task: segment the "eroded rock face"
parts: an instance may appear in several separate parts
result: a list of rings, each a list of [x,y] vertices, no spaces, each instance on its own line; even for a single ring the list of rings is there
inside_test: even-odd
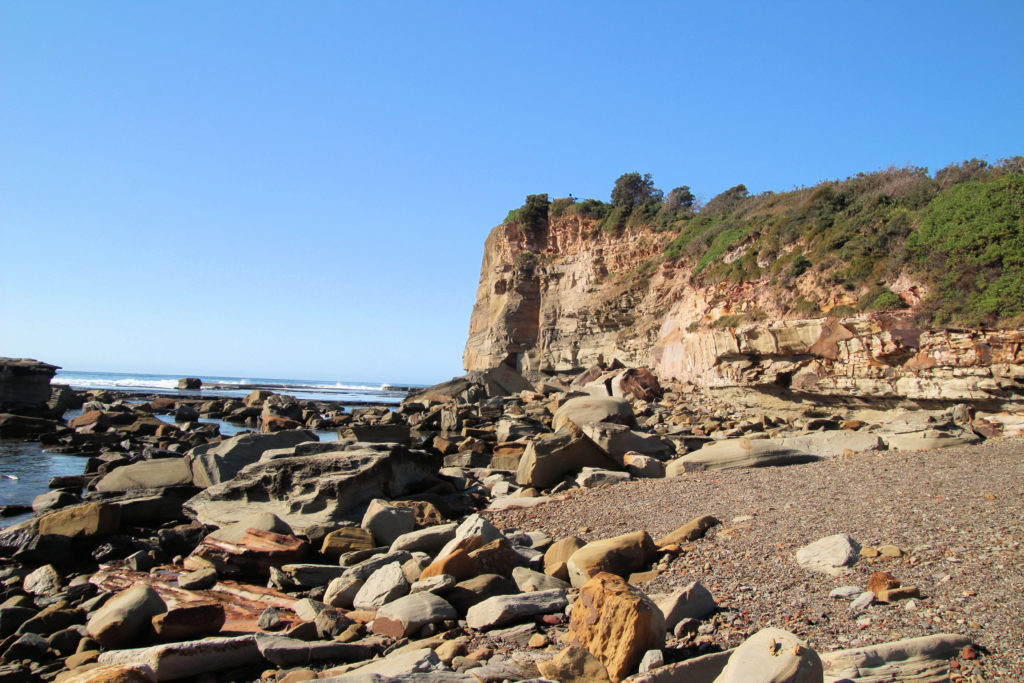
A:
[[[605,665],[611,681],[619,681],[635,672],[645,651],[663,648],[665,641],[665,619],[660,610],[647,596],[618,576],[602,572],[597,574],[583,585],[573,608],[567,641],[585,648]]]
[[[657,379],[687,382],[711,388],[751,388],[768,393],[790,392],[800,397],[884,399],[894,401],[944,400],[1001,403],[1024,401],[1024,331],[921,330],[911,320],[920,297],[906,297],[912,307],[901,313],[859,315],[840,318],[800,318],[787,303],[800,296],[822,302],[823,310],[856,302],[850,293],[810,272],[794,281],[784,292],[767,281],[695,284],[689,270],[666,263],[644,278],[635,276],[638,266],[656,261],[673,235],[632,227],[613,237],[577,215],[564,215],[540,231],[526,231],[513,224],[499,225],[487,238],[463,362],[466,370],[484,370],[510,359],[528,376],[554,372],[576,372],[617,359],[629,367],[650,367]],[[647,377],[633,376],[616,386],[648,401],[657,397],[656,385]],[[723,317],[755,311],[765,313],[767,320],[730,329],[713,329],[710,324]],[[919,285],[891,283],[894,291],[914,291]],[[728,258],[741,258],[744,247],[739,246]]]
[[[5,358],[0,358],[0,413],[7,412],[25,414],[42,414],[47,409],[47,402],[51,396],[50,381],[59,367],[31,359],[21,358]]]
[[[387,450],[361,449],[323,453],[254,463],[242,468],[234,478],[206,489],[185,503],[185,511],[203,523],[224,526],[255,512],[271,512],[289,524],[296,533],[303,534],[307,528],[317,524],[328,524],[359,515],[372,498],[395,498],[414,491],[417,487],[432,482],[440,463],[429,454],[397,446]]]

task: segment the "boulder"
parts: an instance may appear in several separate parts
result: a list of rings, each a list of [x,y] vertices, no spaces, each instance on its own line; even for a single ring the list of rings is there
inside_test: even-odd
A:
[[[17,412],[29,414],[40,414],[47,409],[47,402],[51,396],[51,380],[60,367],[27,358],[15,358],[1,357],[0,362],[0,413]]]
[[[42,596],[48,596],[57,593],[60,589],[62,583],[61,576],[52,565],[47,564],[37,568],[25,576],[22,582],[22,589],[27,593]]]
[[[625,425],[610,423],[588,423],[581,426],[582,431],[601,448],[611,455],[619,464],[624,464],[624,455],[631,452],[647,455],[665,456],[674,452],[673,447],[656,436],[641,433],[630,429]]]
[[[647,567],[656,553],[656,547],[648,532],[641,530],[630,533],[589,543],[573,553],[567,562],[567,570],[571,584],[577,588],[581,587],[592,577],[601,572],[605,572],[625,577],[632,573]]]
[[[209,674],[213,672],[250,666],[264,661],[256,644],[256,636],[247,635],[238,637],[206,639],[165,644],[142,648],[102,652],[97,661],[102,665],[123,665],[148,666],[155,674],[156,680],[164,681]]]
[[[636,420],[629,402],[621,398],[585,396],[570,399],[560,406],[554,415],[552,425],[553,429],[558,430],[565,426],[570,421],[575,424],[581,426],[591,423],[599,423],[604,422],[621,424],[630,427],[636,426]]]
[[[190,377],[186,377],[178,379],[177,388],[180,390],[199,390],[202,386],[202,381],[200,378]]]
[[[214,568],[220,575],[264,578],[269,575],[271,567],[278,567],[285,564],[298,562],[305,558],[308,551],[308,544],[294,536],[249,528],[241,539],[236,542],[224,541],[217,538],[212,534],[206,537],[184,561],[183,565],[186,570],[194,571],[206,568]]]
[[[529,443],[519,463],[516,480],[519,485],[542,489],[549,488],[559,482],[564,475],[579,472],[584,466],[609,469],[618,469],[621,465],[578,429],[566,427],[554,433],[538,437]]]
[[[532,391],[533,387],[513,366],[505,363],[500,363],[494,367],[487,370],[468,373],[467,377],[471,382],[482,384],[488,397],[510,396],[518,394],[523,391]]]
[[[663,396],[664,392],[655,374],[646,368],[629,368],[619,373],[612,381],[612,390],[613,396],[620,397],[631,396],[637,400],[652,402],[660,400]]]
[[[953,634],[938,634],[930,636],[907,639],[852,649],[833,651],[820,655],[827,680],[879,680],[936,682],[950,680],[950,660],[956,656],[963,647],[972,644],[969,637]]]
[[[679,622],[685,619],[702,619],[714,613],[717,608],[716,602],[710,591],[699,582],[693,582],[683,588],[677,590],[657,603],[665,619],[665,628],[671,632]]]
[[[466,615],[467,624],[474,629],[483,630],[539,615],[562,611],[568,606],[565,590],[556,589],[529,593],[495,596],[482,601],[469,608]]]
[[[108,649],[121,647],[137,640],[147,634],[154,616],[166,611],[167,607],[155,590],[144,584],[139,584],[120,592],[106,602],[89,618],[86,628],[89,636]]]
[[[362,550],[368,550],[374,547],[374,539],[371,533],[362,527],[343,527],[328,533],[323,540],[320,553],[333,560],[348,552]]]
[[[56,490],[52,490],[39,495],[34,498],[31,506],[34,513],[38,514],[66,507],[81,502],[77,496],[66,491]]]
[[[822,662],[817,653],[804,642],[788,631],[777,628],[765,628],[748,638],[733,652],[721,674],[715,679],[715,683],[749,683],[754,680],[763,683],[821,683],[824,679]]]
[[[196,604],[185,604],[170,608],[168,611],[152,616],[151,622],[158,639],[165,642],[191,640],[214,635],[218,633],[224,624],[225,620],[225,609],[223,605],[218,603],[200,603]]]
[[[480,514],[474,514],[467,517],[456,529],[453,538],[444,545],[442,549],[438,552],[437,557],[445,557],[460,548],[465,549],[464,545],[467,540],[479,536],[479,543],[467,550],[473,550],[487,543],[504,537],[500,530]]]
[[[552,659],[537,662],[538,669],[544,678],[561,683],[588,683],[592,681],[607,681],[611,680],[605,667],[601,661],[584,648],[577,645],[572,645],[560,652]]]
[[[582,488],[594,488],[629,481],[632,476],[627,472],[623,472],[591,467],[583,467],[580,471],[575,480],[577,485]]]
[[[366,579],[364,584],[354,596],[353,603],[355,609],[375,610],[392,601],[401,597],[409,592],[410,585],[403,572],[401,563],[394,562],[378,569]]]
[[[382,499],[374,499],[370,503],[362,519],[361,527],[372,534],[376,546],[389,546],[399,537],[414,530],[416,523],[414,510],[408,507],[393,505]]]
[[[455,620],[458,616],[455,609],[442,598],[430,592],[416,592],[389,602],[378,610],[372,625],[373,632],[398,639],[414,635],[425,625],[448,620]]]
[[[309,642],[295,638],[276,635],[258,634],[256,638],[256,644],[262,657],[277,667],[285,668],[300,665],[308,665],[314,662],[329,660],[339,662],[358,662],[372,657],[374,653],[371,647],[363,644],[334,642]]]
[[[611,681],[617,682],[635,672],[647,650],[663,648],[665,644],[665,620],[660,610],[647,596],[618,576],[601,572],[585,583],[573,605],[566,643],[582,646],[600,660],[605,667]]]
[[[273,449],[292,448],[303,442],[320,440],[316,433],[305,430],[295,429],[279,431],[269,434],[259,434],[247,433],[238,435],[217,443],[202,445],[192,449],[186,455],[187,461],[191,468],[192,478],[196,486],[207,487],[227,481],[235,477],[242,468],[258,461],[265,451]]]
[[[627,472],[636,478],[661,478],[665,477],[666,468],[665,463],[656,458],[638,453],[630,452],[623,455],[623,461]]]
[[[234,523],[224,526],[209,534],[207,538],[229,543],[238,543],[246,536],[251,529],[285,535],[293,535],[293,531],[288,524],[272,513],[258,512],[246,516]]]
[[[464,614],[473,606],[490,598],[501,595],[508,595],[517,593],[518,589],[515,583],[507,578],[492,574],[483,574],[458,583],[455,587],[445,593],[445,599],[456,608],[458,612]]]
[[[861,545],[846,534],[836,534],[818,540],[799,549],[796,554],[797,563],[802,567],[810,570],[835,576],[840,576],[848,572],[847,568],[858,560]]]
[[[424,552],[433,556],[439,553],[443,547],[455,537],[458,523],[451,522],[408,532],[395,539],[390,548],[391,553],[402,549],[409,552]]]
[[[202,522],[220,526],[232,523],[253,512],[273,512],[300,534],[317,525],[332,527],[375,498],[391,498],[407,494],[415,486],[434,481],[439,464],[435,456],[397,446],[382,450],[363,448],[257,462],[243,468],[233,479],[207,488],[185,504],[185,510]]]
[[[523,592],[531,592],[558,589],[568,589],[571,587],[568,582],[552,576],[523,567],[516,567],[512,569],[512,577],[519,589]]]
[[[398,650],[382,658],[374,660],[332,680],[353,680],[357,683],[377,683],[422,680],[429,680],[446,683],[441,677],[448,670],[431,648],[426,647],[413,650]]]
[[[572,554],[584,546],[586,542],[575,536],[571,536],[559,540],[552,544],[545,552],[543,564],[545,574],[568,581],[568,574],[567,563]]]
[[[804,463],[820,460],[818,456],[781,445],[772,439],[760,439],[738,438],[709,443],[699,450],[687,454],[669,463],[666,469],[666,476],[672,477],[690,471],[730,469],[775,466]]]
[[[365,443],[393,443],[406,445],[410,443],[410,429],[408,425],[398,424],[371,425],[366,424],[355,424],[341,428],[338,433],[340,438]]]
[[[139,489],[152,489],[176,486],[189,486],[193,485],[192,470],[185,459],[177,458],[162,458],[154,460],[143,461],[119,467],[100,478],[95,485],[96,490],[102,492],[120,492]]]
[[[709,529],[722,523],[718,519],[710,515],[705,515],[691,521],[660,538],[655,542],[657,547],[662,548],[670,545],[674,545],[697,540],[703,537]]]
[[[93,502],[66,507],[48,514],[39,519],[39,534],[44,535],[56,535],[71,538],[84,538],[114,534],[120,527],[121,509],[119,505],[101,502]]]

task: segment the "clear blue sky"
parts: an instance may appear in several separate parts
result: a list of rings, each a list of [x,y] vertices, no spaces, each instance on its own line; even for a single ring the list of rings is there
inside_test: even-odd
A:
[[[663,190],[687,183],[704,200],[741,181],[753,191],[780,190],[906,163],[932,168],[973,157],[995,160],[1024,152],[1024,2],[341,2],[59,2],[2,0],[0,18],[0,355],[31,356],[72,369],[435,383],[459,373],[486,233],[529,193],[607,198],[616,176],[629,171],[650,172]]]

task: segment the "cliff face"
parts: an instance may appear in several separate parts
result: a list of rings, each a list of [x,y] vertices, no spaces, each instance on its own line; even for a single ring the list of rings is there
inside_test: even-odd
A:
[[[673,235],[644,228],[630,228],[612,237],[585,219],[571,214],[552,221],[548,228],[530,232],[510,223],[495,227],[486,240],[482,269],[464,357],[466,370],[483,370],[511,358],[526,375],[577,372],[595,364],[617,359],[629,366],[649,366],[661,378],[712,388],[742,387],[768,393],[823,400],[852,399],[929,402],[972,401],[991,405],[1024,400],[1024,330],[1001,332],[974,330],[922,330],[913,325],[912,316],[926,289],[904,273],[884,283],[910,307],[898,313],[828,317],[829,310],[841,305],[847,312],[859,293],[839,286],[814,270],[780,281],[700,283],[688,267],[666,263],[652,267]],[[793,301],[812,296],[826,316],[807,319],[794,310]],[[748,245],[737,244],[720,258],[727,263],[743,257]]]

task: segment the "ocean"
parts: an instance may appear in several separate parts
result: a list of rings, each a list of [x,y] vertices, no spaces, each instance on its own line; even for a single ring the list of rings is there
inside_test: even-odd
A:
[[[243,398],[256,388],[294,396],[299,399],[341,402],[349,409],[366,404],[398,404],[416,385],[350,381],[264,378],[256,377],[198,376],[202,381],[201,390],[177,390],[178,379],[185,375],[164,375],[133,373],[92,372],[59,370],[51,383],[68,385],[79,390],[104,389],[144,394],[157,392],[191,398]],[[73,455],[46,453],[38,442],[0,440],[0,505],[30,505],[36,496],[47,491],[50,479],[55,476],[82,474],[86,459]],[[204,418],[200,421],[219,424],[221,434],[231,436],[247,428],[219,420]],[[28,518],[31,514],[0,518],[0,528]],[[335,431],[317,432],[322,441],[338,439]],[[63,417],[70,420],[81,411],[68,411]],[[173,421],[172,416],[162,415],[157,418]]]

